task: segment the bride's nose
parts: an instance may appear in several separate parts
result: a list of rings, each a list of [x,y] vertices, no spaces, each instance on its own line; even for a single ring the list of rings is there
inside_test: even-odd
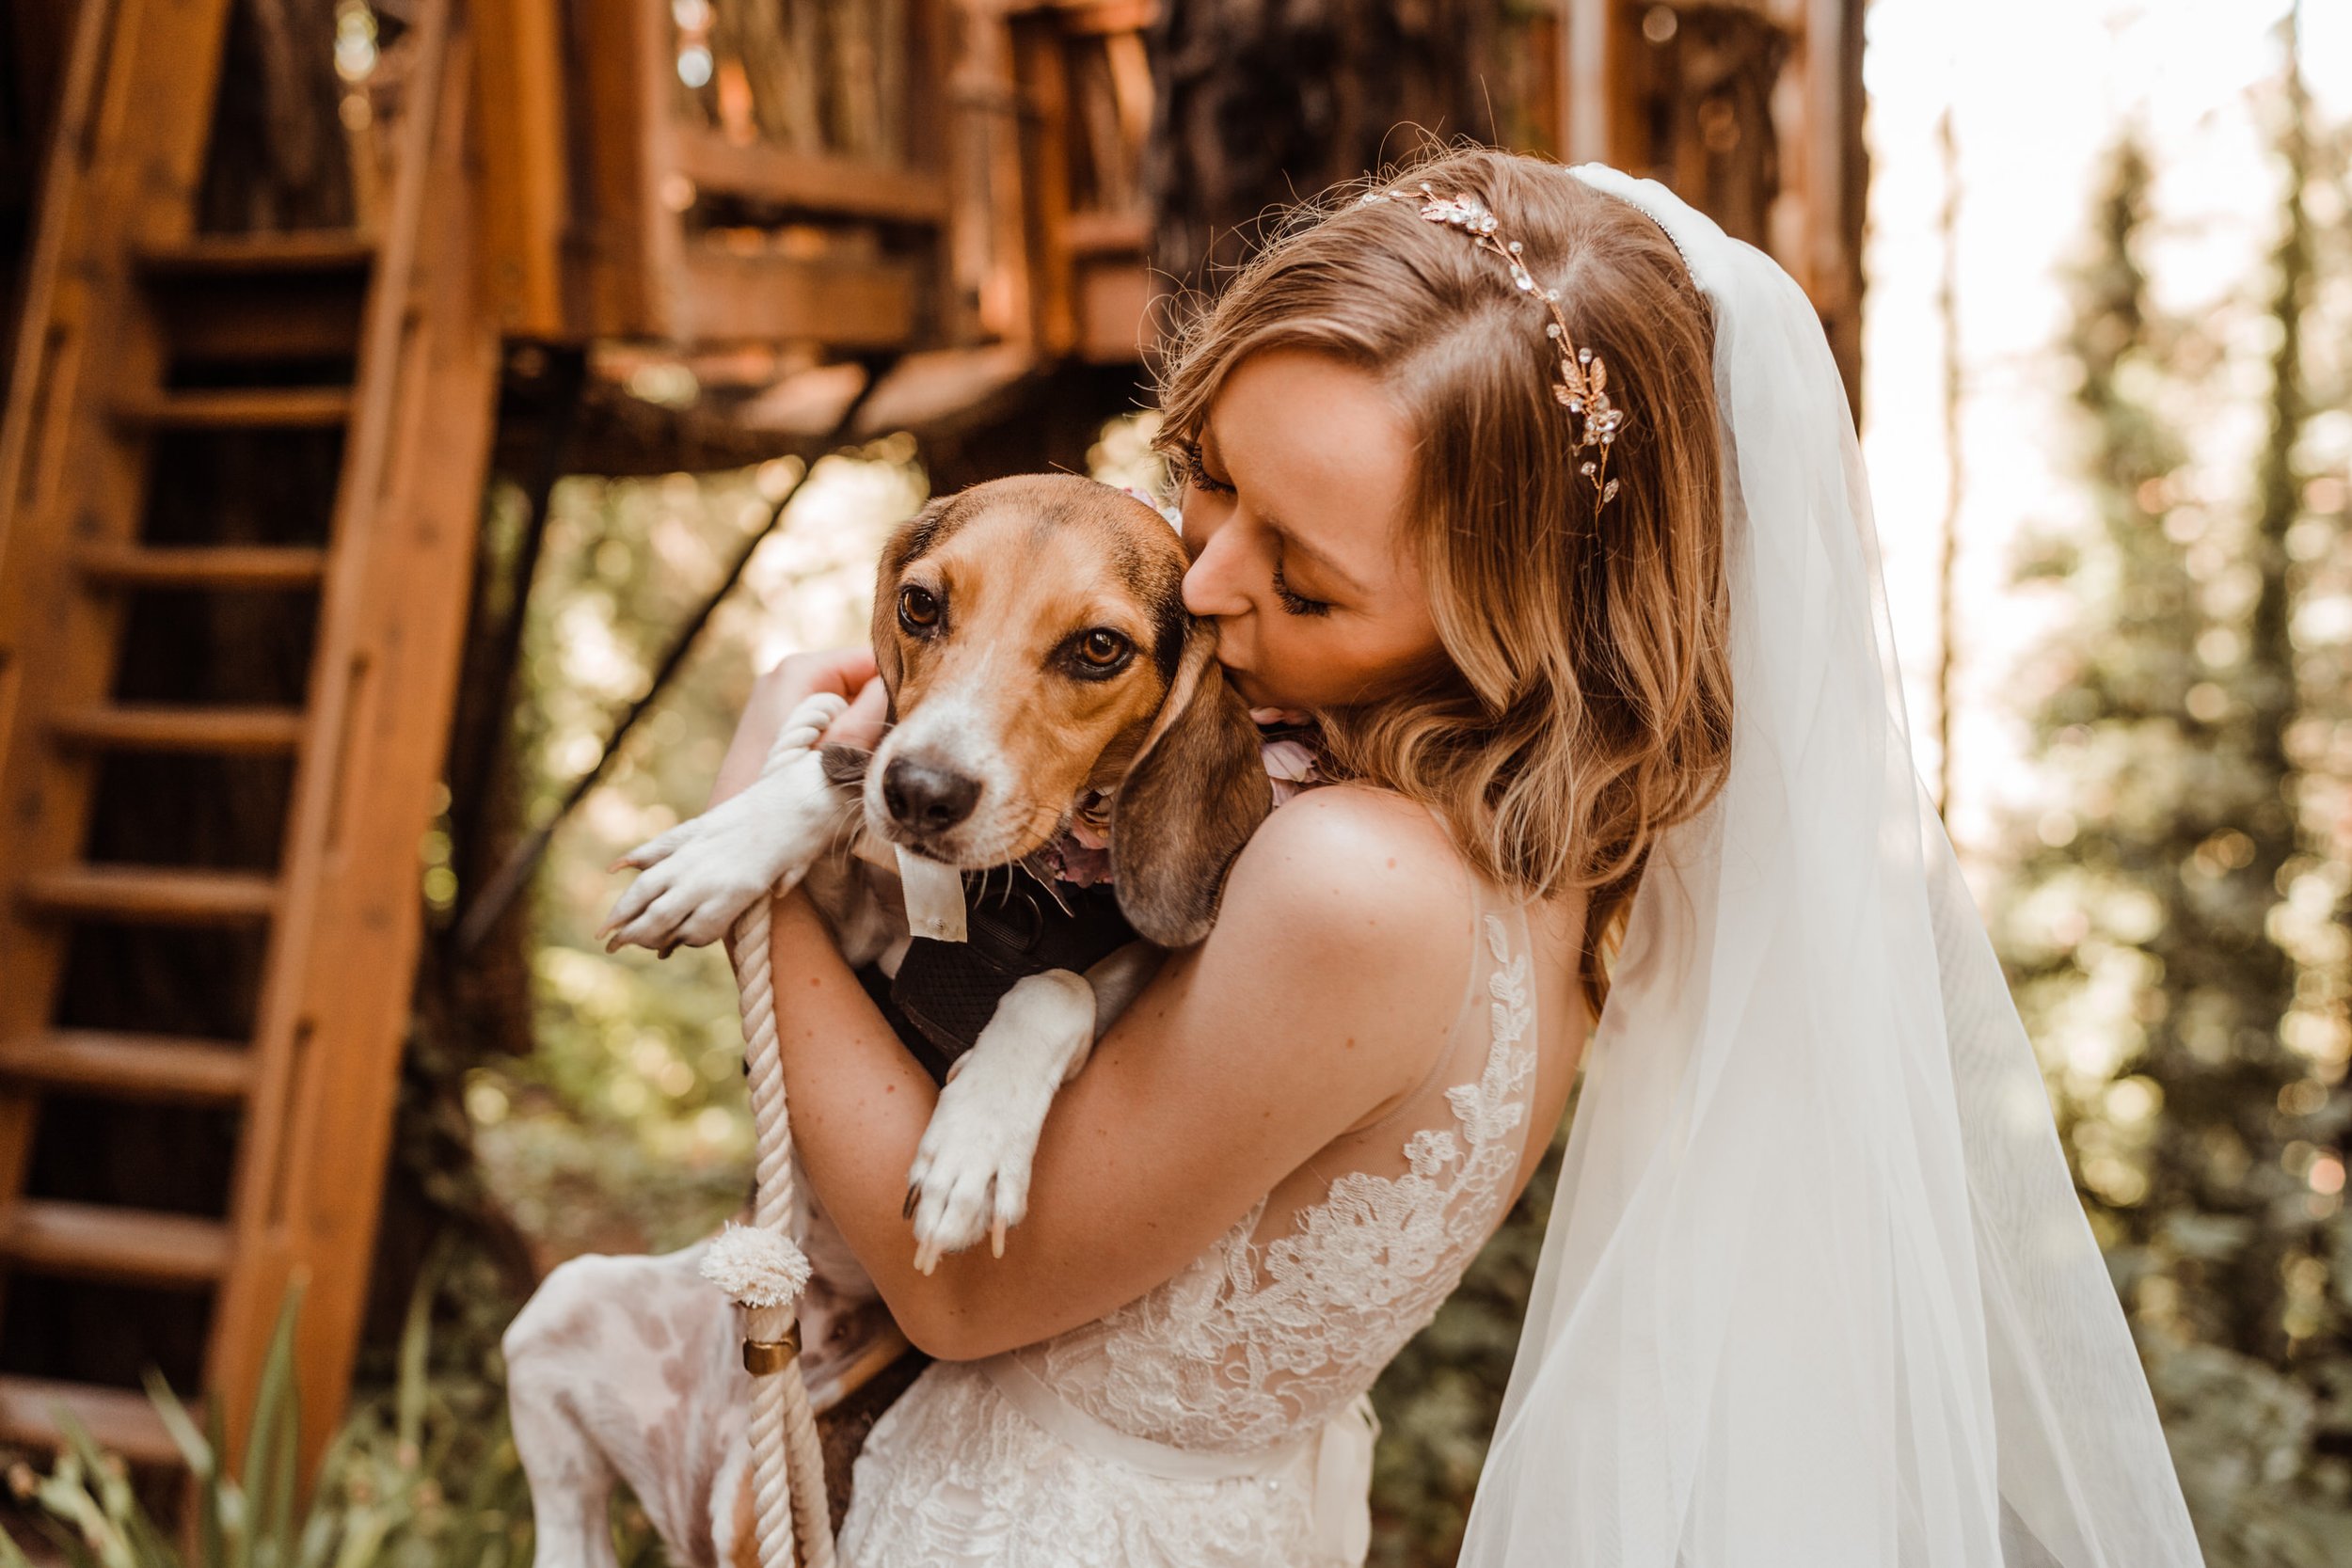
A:
[[[1247,612],[1251,607],[1242,551],[1236,529],[1219,528],[1209,531],[1183,580],[1183,600],[1189,613],[1203,617],[1231,616]]]

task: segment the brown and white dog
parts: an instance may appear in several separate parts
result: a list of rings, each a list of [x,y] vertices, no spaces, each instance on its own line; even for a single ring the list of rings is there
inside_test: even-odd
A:
[[[661,949],[719,940],[755,898],[799,879],[826,912],[849,961],[895,974],[912,941],[889,865],[898,853],[966,870],[1015,865],[1062,839],[1078,813],[1107,801],[1112,878],[1121,913],[1144,939],[1077,975],[1055,970],[1018,980],[946,1083],[910,1173],[911,1230],[919,1264],[1002,1232],[1025,1213],[1029,1166],[1050,1101],[1169,949],[1200,940],[1212,923],[1227,868],[1272,804],[1254,724],[1215,665],[1215,631],[1183,608],[1184,550],[1165,519],[1146,502],[1088,479],[1048,474],[982,483],[928,505],[890,538],[878,569],[872,640],[893,721],[870,759],[811,752],[623,859],[643,871],[607,922],[612,940]],[[733,1307],[697,1274],[703,1244],[661,1258],[580,1258],[553,1271],[504,1336],[515,1434],[533,1493],[539,1568],[612,1562],[606,1506],[614,1478],[628,1480],[677,1561],[727,1562],[744,1532],[747,1377],[739,1367]],[[848,1373],[879,1307],[870,1282],[802,1183],[796,1230],[815,1274],[801,1308],[812,1400],[821,1407]]]

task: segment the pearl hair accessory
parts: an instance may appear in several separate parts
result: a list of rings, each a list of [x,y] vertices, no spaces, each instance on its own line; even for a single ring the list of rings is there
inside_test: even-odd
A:
[[[1605,475],[1610,452],[1626,415],[1608,397],[1606,363],[1590,348],[1573,345],[1555,288],[1539,288],[1520,259],[1522,242],[1497,238],[1498,218],[1483,202],[1470,196],[1438,197],[1426,182],[1415,192],[1377,190],[1363,195],[1359,206],[1392,200],[1419,200],[1422,219],[1457,228],[1470,236],[1473,244],[1504,259],[1517,288],[1539,299],[1552,318],[1545,333],[1559,348],[1559,380],[1551,385],[1552,397],[1579,420],[1578,439],[1571,451],[1582,453],[1597,447],[1597,456],[1583,458],[1578,470],[1593,483],[1601,506],[1617,495],[1619,482]]]

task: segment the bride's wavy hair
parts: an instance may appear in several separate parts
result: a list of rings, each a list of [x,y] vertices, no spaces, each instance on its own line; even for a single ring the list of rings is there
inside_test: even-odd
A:
[[[1711,314],[1671,241],[1645,214],[1543,159],[1456,146],[1330,190],[1279,215],[1263,246],[1174,329],[1159,369],[1159,450],[1176,457],[1199,437],[1217,391],[1246,356],[1277,346],[1324,353],[1376,374],[1420,435],[1406,525],[1451,668],[1395,697],[1323,714],[1327,771],[1396,790],[1437,808],[1460,847],[1489,878],[1526,895],[1585,889],[1589,906],[1579,978],[1596,1014],[1606,1001],[1609,965],[1653,843],[1711,801],[1728,771],[1732,709]],[[1541,305],[1514,287],[1505,264],[1454,228],[1422,219],[1417,201],[1363,202],[1365,193],[1425,182],[1440,197],[1473,196],[1492,210],[1539,286],[1556,288],[1573,340],[1605,360],[1610,396],[1626,413],[1607,470],[1621,489],[1603,505],[1579,466],[1574,421],[1552,395],[1557,357]]]

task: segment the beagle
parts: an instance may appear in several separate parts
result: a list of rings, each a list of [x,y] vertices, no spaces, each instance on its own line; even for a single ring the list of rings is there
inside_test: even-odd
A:
[[[930,503],[890,537],[878,566],[872,637],[890,721],[871,756],[829,747],[782,765],[738,796],[622,857],[642,872],[607,919],[609,941],[667,949],[720,940],[754,899],[799,882],[823,909],[849,962],[896,978],[917,944],[895,866],[923,880],[1001,867],[1053,867],[1107,828],[1110,879],[1120,911],[1139,937],[1078,974],[1053,969],[1018,978],[949,1072],[910,1172],[909,1208],[918,1267],[990,1235],[996,1248],[1025,1214],[1031,1161],[1051,1101],[1169,949],[1200,941],[1213,922],[1227,869],[1273,803],[1256,728],[1243,701],[1216,673],[1214,626],[1187,614],[1180,592],[1187,557],[1165,518],[1140,499],[1075,475],[1038,475],[986,483]],[[540,1565],[612,1562],[603,1505],[615,1473],[628,1480],[677,1561],[718,1563],[744,1531],[747,1379],[735,1363],[731,1304],[693,1275],[706,1243],[664,1258],[574,1259],[553,1271],[505,1334],[510,1408],[534,1500]],[[802,1180],[795,1229],[815,1274],[801,1307],[811,1396],[822,1406],[882,1316],[872,1286]]]

